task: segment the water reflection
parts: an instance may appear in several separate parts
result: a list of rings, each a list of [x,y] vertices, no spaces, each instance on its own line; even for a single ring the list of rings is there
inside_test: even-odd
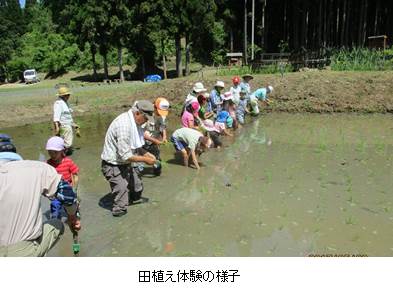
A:
[[[200,172],[173,163],[174,150],[171,144],[162,146],[163,170],[162,177],[144,177],[145,190],[144,195],[150,199],[149,203],[130,207],[128,215],[121,218],[113,218],[108,210],[99,206],[97,202],[109,192],[109,188],[100,171],[100,156],[106,128],[117,113],[105,115],[84,117],[80,122],[82,126],[82,138],[75,140],[79,148],[72,157],[80,167],[83,229],[80,234],[82,256],[302,256],[310,254],[335,253],[357,253],[388,256],[393,255],[393,245],[391,240],[393,224],[392,173],[393,135],[388,135],[385,129],[390,129],[393,119],[389,116],[353,116],[345,115],[331,116],[274,114],[256,119],[238,131],[234,139],[229,137],[224,139],[224,149],[213,149],[201,157],[203,166]],[[6,129],[8,134],[12,135],[23,158],[44,160],[46,153],[44,145],[51,132],[47,123]],[[50,255],[72,256],[71,237],[68,231]]]

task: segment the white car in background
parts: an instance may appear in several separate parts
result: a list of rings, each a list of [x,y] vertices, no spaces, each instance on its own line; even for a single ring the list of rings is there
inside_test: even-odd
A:
[[[38,77],[38,75],[35,69],[27,69],[29,70],[25,70],[23,74],[24,80],[26,84],[39,82],[40,81]]]

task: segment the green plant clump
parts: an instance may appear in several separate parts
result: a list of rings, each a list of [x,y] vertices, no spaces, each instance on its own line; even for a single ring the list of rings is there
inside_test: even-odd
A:
[[[372,71],[389,70],[393,69],[393,48],[384,51],[364,48],[355,48],[350,50],[344,49],[333,52],[331,58],[331,66],[332,70],[339,71]]]

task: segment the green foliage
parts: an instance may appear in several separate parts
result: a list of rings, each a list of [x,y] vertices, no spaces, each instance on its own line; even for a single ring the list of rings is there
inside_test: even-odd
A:
[[[70,69],[75,69],[75,63],[81,65],[81,58],[85,58],[78,48],[76,44],[72,42],[72,37],[55,32],[55,27],[51,20],[49,11],[41,6],[37,5],[37,7],[32,7],[30,12],[33,17],[28,26],[29,32],[25,33],[20,39],[20,44],[18,48],[13,54],[11,60],[7,62],[8,76],[11,80],[16,80],[21,77],[22,72],[27,69],[33,68],[41,72],[46,72],[50,75],[55,75],[63,73]]]
[[[224,64],[227,51],[224,46],[225,45],[225,41],[226,33],[224,28],[224,24],[221,22],[214,22],[214,24],[212,32],[213,40],[215,49],[211,52],[211,56],[213,63],[213,64],[220,65]]]
[[[24,32],[25,28],[25,23],[22,11],[19,5],[18,0],[1,0],[0,3],[0,81],[4,80],[8,78],[8,71],[7,62],[11,59],[12,55],[19,45],[20,37]]]
[[[384,56],[383,51],[377,50],[372,50],[364,48],[355,48],[351,50],[340,50],[332,52],[331,61],[331,69],[338,71],[364,71],[385,70],[389,70],[393,69],[391,58],[393,57],[393,50],[387,50]]]

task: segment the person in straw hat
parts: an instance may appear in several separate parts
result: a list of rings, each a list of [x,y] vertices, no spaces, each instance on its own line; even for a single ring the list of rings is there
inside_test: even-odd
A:
[[[73,143],[73,131],[74,127],[79,136],[79,126],[73,122],[72,114],[73,110],[69,107],[68,101],[71,95],[70,90],[65,86],[59,86],[57,96],[58,97],[54,104],[53,109],[53,113],[54,135],[62,137],[64,140],[64,144],[66,149],[66,153],[71,151]]]

